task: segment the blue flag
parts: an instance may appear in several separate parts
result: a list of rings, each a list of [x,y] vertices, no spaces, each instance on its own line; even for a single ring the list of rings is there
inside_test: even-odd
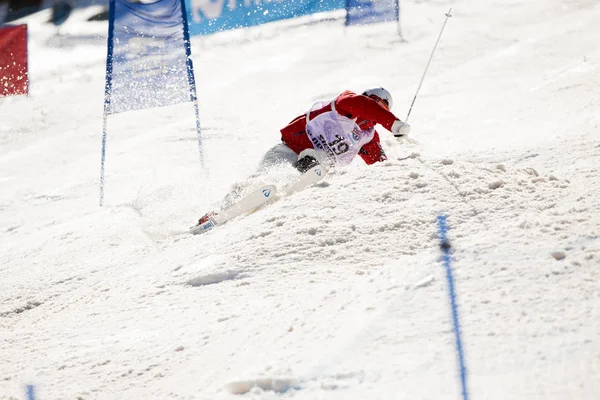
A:
[[[347,4],[346,25],[364,25],[374,23],[398,20],[399,14],[398,0],[347,0]]]
[[[184,0],[157,0],[151,3],[134,3],[127,0],[110,0],[109,24],[102,146],[100,181],[100,206],[104,202],[104,180],[107,134],[107,115],[121,112],[166,106],[191,101],[194,105],[201,165],[204,165],[204,159],[198,107],[191,55],[188,26]]]
[[[107,65],[106,114],[112,114],[132,110],[165,106],[194,100],[193,76],[190,80],[191,62],[188,67],[189,41],[185,16],[181,0],[160,0],[147,4],[133,3],[127,0],[112,0],[109,19],[109,36]]]

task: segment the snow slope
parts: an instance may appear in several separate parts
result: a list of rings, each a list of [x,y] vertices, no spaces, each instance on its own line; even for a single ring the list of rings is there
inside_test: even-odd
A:
[[[406,42],[398,40],[395,23],[345,29],[341,19],[288,21],[192,40],[208,174],[200,170],[192,108],[188,104],[109,117],[105,207],[97,206],[107,26],[81,22],[93,9],[78,10],[57,33],[43,12],[29,18],[31,97],[0,100],[0,398],[25,399],[24,385],[34,383],[38,399],[460,399],[460,389],[444,269],[441,264],[436,221],[438,213],[447,213],[471,397],[475,399],[598,399],[600,395],[600,52],[600,4],[593,0],[455,1],[402,1],[402,29]],[[454,9],[409,119],[417,143],[398,142],[382,128],[381,133],[389,161],[369,167],[358,161],[320,183],[199,237],[184,233],[200,215],[216,207],[232,186],[243,192],[263,182],[286,183],[295,173],[283,167],[249,179],[265,151],[279,141],[278,130],[317,100],[329,98],[344,90],[383,85],[395,94],[395,113],[404,120],[449,6]]]

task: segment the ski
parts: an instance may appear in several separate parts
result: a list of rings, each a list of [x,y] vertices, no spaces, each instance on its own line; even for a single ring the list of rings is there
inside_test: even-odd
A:
[[[322,180],[325,176],[327,171],[324,167],[320,165],[316,165],[308,170],[297,179],[293,182],[283,189],[284,195],[290,195]]]
[[[257,208],[272,198],[273,198],[278,189],[273,185],[265,185],[256,190],[240,200],[228,208],[220,212],[215,216],[202,224],[198,224],[190,228],[190,233],[195,234],[201,234],[238,216],[251,211]]]
[[[262,205],[275,196],[277,189],[274,185],[265,185],[251,193],[234,204],[229,208],[220,212],[212,218],[202,224],[198,224],[190,228],[191,234],[201,234],[236,217],[246,213],[252,211]],[[320,165],[317,165],[308,170],[294,181],[283,189],[283,196],[290,195],[303,189],[323,179],[327,172],[325,168]]]

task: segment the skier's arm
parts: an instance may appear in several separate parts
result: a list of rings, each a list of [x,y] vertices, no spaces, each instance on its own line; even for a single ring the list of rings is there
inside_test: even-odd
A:
[[[392,126],[396,120],[400,120],[393,113],[387,110],[376,102],[375,100],[363,95],[350,95],[346,96],[340,96],[335,103],[336,108],[340,114],[344,114],[348,113],[354,116],[358,116],[359,120],[362,117],[379,124],[389,131],[392,131]]]
[[[381,162],[387,160],[387,158],[380,144],[379,134],[375,131],[373,139],[362,147],[358,153],[365,162],[366,164],[370,165],[376,162]]]

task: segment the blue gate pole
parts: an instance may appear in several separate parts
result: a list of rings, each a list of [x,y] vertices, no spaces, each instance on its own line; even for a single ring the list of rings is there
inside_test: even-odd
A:
[[[34,386],[32,385],[27,385],[26,388],[27,400],[35,400]]]
[[[455,340],[458,357],[460,377],[462,390],[462,396],[463,400],[468,400],[467,381],[467,374],[465,364],[463,347],[461,338],[461,334],[458,311],[457,307],[454,281],[451,266],[451,258],[450,254],[451,246],[447,236],[447,218],[444,214],[437,217],[439,228],[440,247],[443,253],[443,262],[445,267],[449,293],[453,323],[453,327],[455,334]]]
[[[199,116],[199,110],[196,87],[193,64],[191,57],[191,47],[188,24],[186,7],[185,6],[185,0],[181,0],[181,5],[184,29],[184,39],[187,64],[188,80],[190,87],[190,99],[194,104],[194,108],[196,120],[197,138],[198,138],[199,152],[201,167],[204,168],[204,154],[202,140],[200,119]]]
[[[111,100],[112,78],[113,59],[114,33],[115,4],[114,0],[110,0],[109,13],[109,26],[107,46],[106,78],[105,91],[105,96],[103,118],[103,130],[101,154],[100,188],[100,198],[99,203],[102,207],[104,196],[104,179],[106,147],[107,131],[107,118],[110,111]]]

